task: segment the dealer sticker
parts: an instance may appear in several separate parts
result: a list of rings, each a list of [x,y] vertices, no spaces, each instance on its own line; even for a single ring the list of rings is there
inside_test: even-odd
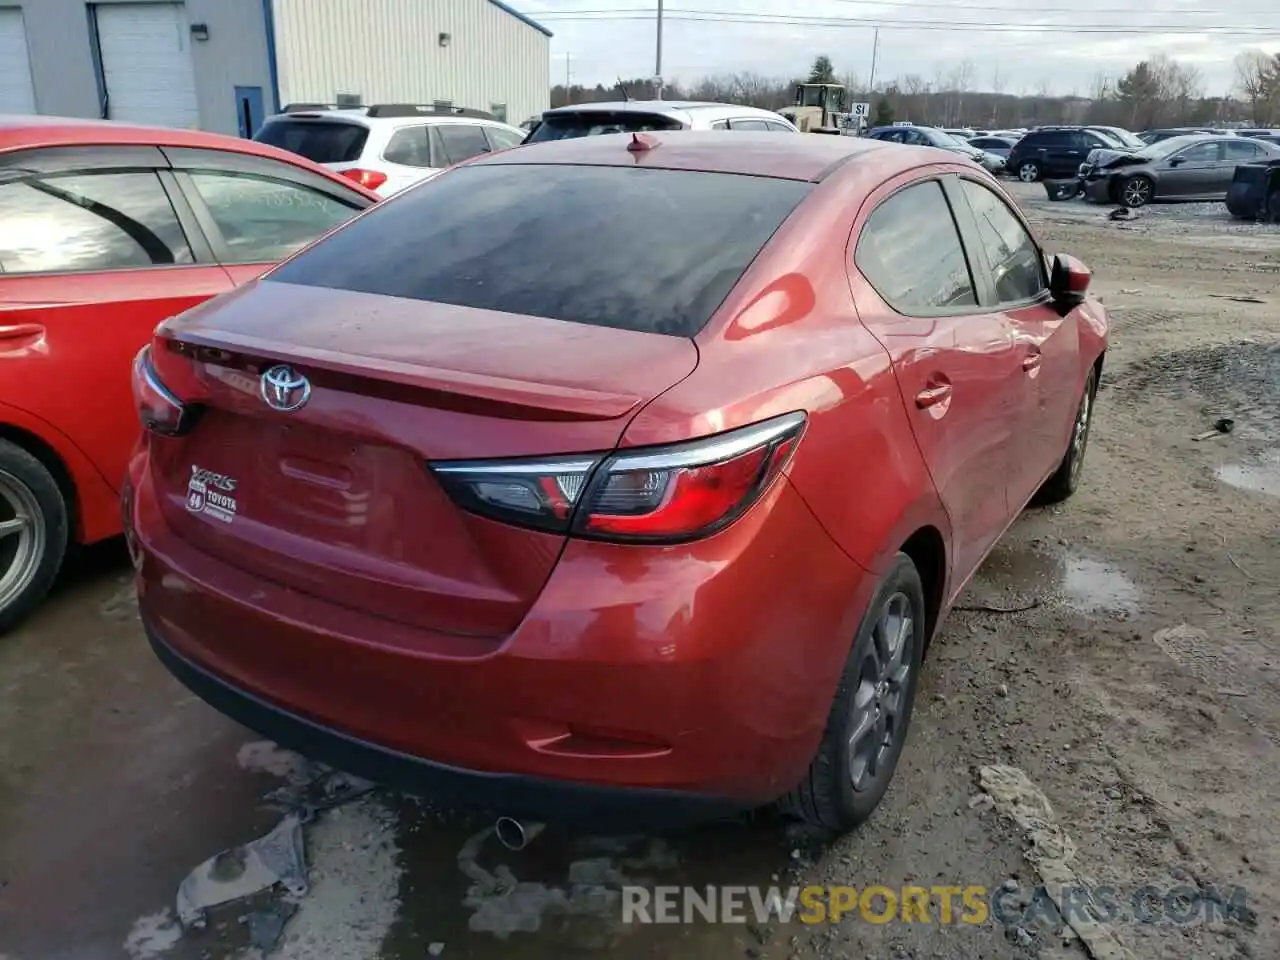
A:
[[[225,523],[230,523],[234,520],[237,510],[237,503],[234,495],[238,482],[232,477],[214,472],[193,464],[187,492],[186,507],[189,512],[206,515]]]

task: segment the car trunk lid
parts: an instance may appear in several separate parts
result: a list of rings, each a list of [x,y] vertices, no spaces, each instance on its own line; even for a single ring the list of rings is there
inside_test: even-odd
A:
[[[179,353],[203,405],[194,429],[181,439],[153,441],[151,467],[167,521],[187,542],[243,571],[398,622],[455,634],[499,637],[514,628],[537,595],[558,557],[564,535],[512,527],[466,513],[454,505],[427,468],[428,461],[517,457],[604,451],[615,447],[627,422],[644,403],[690,373],[697,364],[697,350],[689,339],[370,294],[264,281],[186,315],[163,330],[153,349]],[[279,365],[307,378],[311,393],[305,403],[288,412],[271,407],[261,375]]]

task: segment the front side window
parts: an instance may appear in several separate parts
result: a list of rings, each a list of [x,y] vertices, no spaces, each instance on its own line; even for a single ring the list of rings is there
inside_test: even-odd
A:
[[[910,316],[925,316],[977,304],[973,282],[956,224],[941,185],[936,181],[927,181],[902,189],[880,204],[865,223],[856,247],[855,261],[859,269],[884,300],[899,313]]]
[[[354,205],[348,205],[327,194],[296,184],[264,177],[233,172],[192,172],[191,180],[222,235],[226,248],[225,263],[259,263],[284,259],[357,213]]]
[[[606,166],[486,164],[450,171],[377,208],[270,274],[271,280],[424,301],[636,331],[692,337],[702,328],[776,230],[813,187],[808,182],[677,170]]]
[[[483,129],[478,125],[468,124],[446,123],[433,125],[433,130],[439,138],[447,165],[453,165],[484,153],[492,151]]]
[[[747,131],[763,131],[767,129],[765,122],[759,119],[739,119],[731,121],[731,127],[734,130]]]
[[[153,171],[38,177],[0,184],[0,274],[99,271],[193,263],[194,259],[183,230],[157,175]]]
[[[1178,159],[1185,163],[1208,163],[1220,161],[1220,144],[1213,142],[1204,142],[1188,148],[1174,155],[1174,158]]]
[[[1043,271],[1043,261],[1035,241],[1004,201],[988,188],[973,181],[960,179],[960,185],[977,222],[978,234],[993,276],[997,302],[1003,304],[1023,302],[1039,297],[1047,286]]]

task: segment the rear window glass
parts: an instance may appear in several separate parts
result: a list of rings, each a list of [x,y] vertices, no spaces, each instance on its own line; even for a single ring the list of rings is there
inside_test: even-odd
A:
[[[551,140],[571,139],[605,134],[670,130],[682,129],[682,125],[678,120],[664,115],[625,111],[583,111],[571,113],[547,115],[527,139],[529,143]]]
[[[271,120],[264,125],[253,139],[295,153],[317,163],[348,163],[357,161],[360,157],[368,135],[368,129],[361,125],[336,121],[302,120]]]
[[[485,165],[459,168],[378,207],[271,273],[271,280],[427,301],[653,333],[693,337],[704,325],[765,244],[812,186],[805,182],[714,173],[613,167],[537,165]]]

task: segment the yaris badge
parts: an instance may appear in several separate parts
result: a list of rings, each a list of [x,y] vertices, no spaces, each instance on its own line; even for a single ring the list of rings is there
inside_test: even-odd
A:
[[[308,402],[311,392],[311,386],[307,378],[286,365],[276,365],[265,371],[261,376],[260,391],[262,398],[266,404],[274,409],[284,412],[296,411]]]

